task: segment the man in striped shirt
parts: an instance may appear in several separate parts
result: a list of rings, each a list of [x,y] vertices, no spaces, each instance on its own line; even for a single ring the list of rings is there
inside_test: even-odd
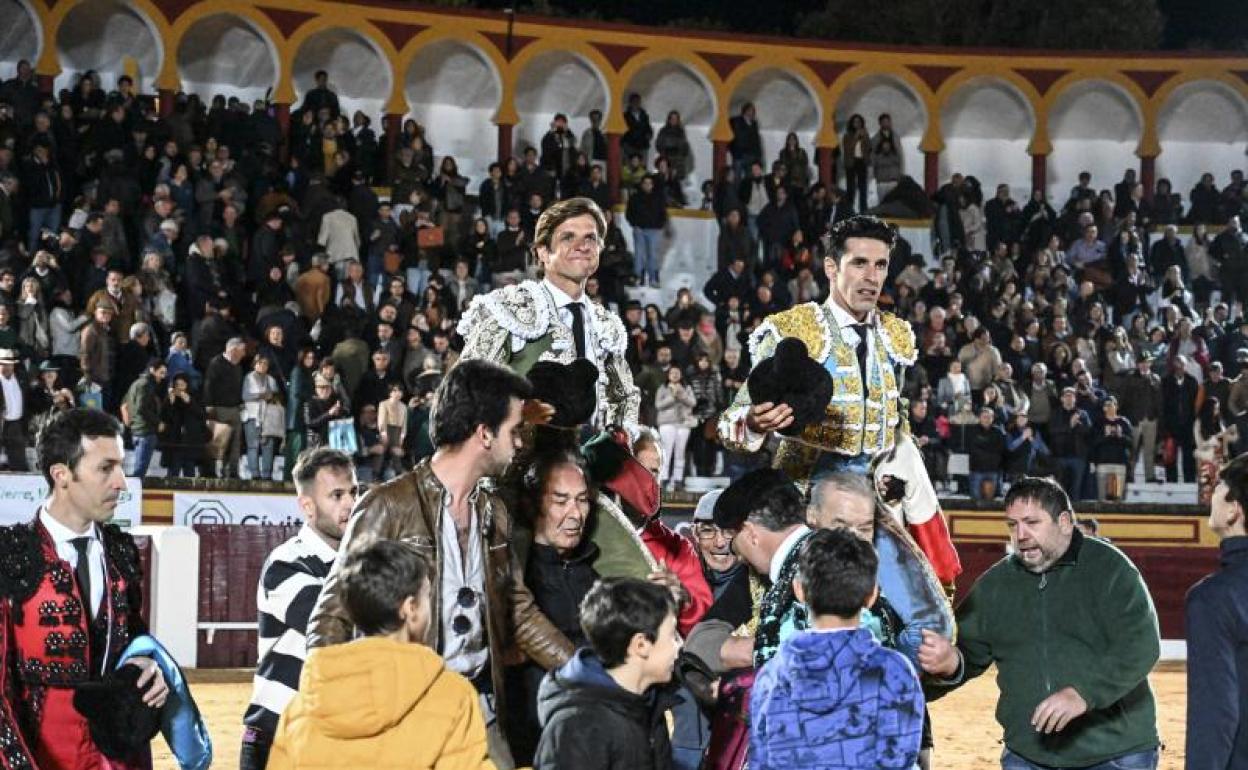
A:
[[[272,551],[263,568],[257,594],[259,625],[259,654],[251,701],[244,715],[244,727],[239,770],[264,770],[280,714],[296,693],[306,653],[305,633],[310,615],[335,558],[356,497],[357,482],[352,461],[345,453],[322,446],[300,454],[292,473],[305,524],[296,535]]]

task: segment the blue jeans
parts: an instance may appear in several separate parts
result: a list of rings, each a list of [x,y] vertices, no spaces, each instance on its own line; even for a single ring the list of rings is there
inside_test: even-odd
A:
[[[1156,770],[1159,760],[1159,751],[1156,747],[1148,750],[1122,755],[1116,758],[1087,767],[1081,770]],[[1007,747],[1003,752],[1001,759],[1002,770],[1053,770],[1050,767],[1033,763],[1011,751]]]
[[[410,267],[406,269],[407,287],[407,291],[417,297],[421,297],[430,275],[426,262],[422,260],[419,266],[414,268]]]
[[[658,249],[662,231],[658,229],[633,228],[634,242],[634,273],[641,282],[645,282],[648,274],[651,280],[657,283],[658,279]]]
[[[983,497],[981,491],[983,480],[992,480],[994,483],[994,497],[1001,495],[1001,474],[998,472],[977,472],[971,471],[969,475],[970,494],[973,500],[978,500],[989,499]]]
[[[383,282],[384,270],[384,254],[376,251],[370,250],[367,257],[366,272],[366,284],[371,292],[372,290]]]
[[[255,420],[247,420],[243,425],[246,444],[246,455],[248,468],[253,479],[260,479],[271,480],[275,446],[276,442],[274,438],[262,436],[259,423]]]
[[[703,750],[695,748],[672,746],[672,767],[676,770],[698,770],[702,764]]]
[[[134,447],[134,462],[131,475],[137,477],[144,477],[147,473],[156,445],[156,434],[137,434],[132,436]]]
[[[1065,456],[1056,458],[1060,470],[1058,479],[1064,486],[1073,502],[1084,498],[1083,491],[1084,481],[1087,469],[1087,461],[1082,458]]]
[[[61,210],[60,205],[43,208],[31,208],[29,214],[28,246],[29,250],[33,255],[39,241],[41,230],[46,229],[57,235],[59,231],[61,220]]]

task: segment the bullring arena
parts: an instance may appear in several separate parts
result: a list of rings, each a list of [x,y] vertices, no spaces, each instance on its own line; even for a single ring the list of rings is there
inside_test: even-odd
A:
[[[591,129],[591,112],[602,116],[604,204],[625,222],[626,103],[638,94],[656,128],[677,110],[688,138],[685,174],[669,187],[685,204],[667,206],[660,250],[662,281],[621,280],[620,298],[666,310],[685,292],[707,309],[709,280],[725,271],[718,204],[702,185],[722,182],[732,165],[733,119],[753,104],[767,164],[792,136],[808,151],[804,181],[835,187],[846,169],[843,136],[851,115],[890,116],[899,167],[923,209],[889,208],[875,186],[864,197],[908,242],[922,276],[945,263],[934,255],[947,237],[932,202],[955,178],[974,177],[988,199],[997,185],[1008,185],[1021,207],[1031,190],[1059,211],[1085,171],[1098,189],[1139,182],[1150,201],[1161,180],[1186,197],[1208,171],[1223,185],[1232,170],[1244,168],[1248,128],[1248,57],[1211,51],[1088,52],[887,47],[533,16],[499,11],[438,9],[382,0],[0,0],[0,81],[26,60],[44,94],[77,87],[89,72],[111,89],[124,76],[162,120],[184,110],[188,93],[208,103],[218,94],[264,114],[279,146],[265,148],[287,169],[303,103],[323,70],[345,117],[362,114],[375,130],[375,164],[364,186],[388,201],[411,124],[441,157],[454,157],[467,189],[465,224],[491,166],[538,148],[558,113],[577,137]],[[216,748],[214,767],[235,768],[257,654],[256,588],[266,556],[300,529],[292,484],[271,480],[291,463],[279,457],[266,480],[170,479],[160,465],[175,453],[189,456],[187,443],[162,441],[150,474],[132,479],[117,518],[137,539],[145,570],[144,613],[157,636],[184,667]],[[1134,457],[1122,498],[1076,504],[1141,569],[1159,616],[1163,658],[1151,676],[1163,745],[1160,768],[1183,768],[1186,708],[1184,598],[1191,585],[1218,568],[1218,539],[1209,529],[1191,470],[1181,482],[1137,474]],[[937,769],[982,770],[1000,767],[1001,731],[993,716],[998,694],[992,671],[931,705]],[[963,567],[954,599],[964,597],[977,577],[1004,555],[1007,538],[1000,498],[973,502],[970,453],[963,448],[948,454],[940,502]],[[674,527],[687,526],[700,491],[728,484],[727,452],[703,475],[689,469],[683,487],[663,494],[663,519]],[[0,476],[0,525],[27,520],[47,490],[34,472]],[[387,282],[430,279],[426,250],[444,244],[422,241],[411,226],[416,265],[386,266]],[[1167,364],[1186,344],[1175,321],[1148,350]],[[1060,340],[1045,347],[1044,360],[1062,359],[1072,385],[1077,345]],[[1202,238],[1203,224],[1182,218],[1174,232],[1185,243]],[[162,357],[171,331],[192,331],[183,313],[157,336]],[[163,740],[153,742],[157,769],[178,768]],[[250,357],[269,330],[242,330]],[[624,224],[619,247],[637,252],[636,229]],[[198,287],[181,283],[169,302],[199,295]],[[220,453],[209,432],[188,449],[201,458],[205,443]],[[441,342],[457,337],[448,315]],[[1153,453],[1164,460],[1162,436]]]

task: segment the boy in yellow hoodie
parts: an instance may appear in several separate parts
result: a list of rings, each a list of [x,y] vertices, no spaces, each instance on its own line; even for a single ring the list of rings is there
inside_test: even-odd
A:
[[[299,691],[280,718],[267,770],[310,768],[402,768],[438,770],[495,770],[487,754],[486,733],[475,689],[462,675],[446,670],[441,657],[420,642],[430,621],[430,567],[411,545],[394,541],[380,541],[348,557],[341,575],[346,612],[365,637],[346,644],[312,650],[301,674]]]

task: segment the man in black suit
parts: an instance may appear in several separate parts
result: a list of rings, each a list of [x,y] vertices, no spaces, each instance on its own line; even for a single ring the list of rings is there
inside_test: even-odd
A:
[[[1182,464],[1184,482],[1196,483],[1195,442],[1193,428],[1196,418],[1196,403],[1198,388],[1196,381],[1186,370],[1187,358],[1181,355],[1175,357],[1171,372],[1162,380],[1162,432],[1164,439],[1174,439]],[[1176,457],[1165,464],[1166,482],[1176,482],[1178,478],[1178,463],[1180,458]]]

